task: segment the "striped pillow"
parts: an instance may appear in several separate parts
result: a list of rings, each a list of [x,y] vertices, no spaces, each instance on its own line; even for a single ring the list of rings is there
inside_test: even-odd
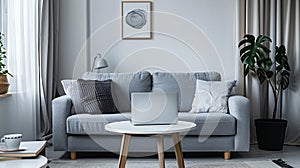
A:
[[[118,111],[114,103],[113,98],[111,92],[111,86],[112,80],[99,81],[95,80],[88,80],[78,79],[79,95],[81,100],[81,104],[83,107],[83,111],[87,113],[96,114],[103,114],[114,113],[118,112]]]

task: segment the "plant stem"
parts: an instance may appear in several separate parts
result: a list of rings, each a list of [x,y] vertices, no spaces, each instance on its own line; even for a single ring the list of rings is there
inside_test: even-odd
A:
[[[270,79],[267,79],[268,82],[271,87],[274,97],[274,104],[275,102],[274,107],[272,118],[275,119],[276,117],[277,108],[278,100],[278,93],[274,85],[271,81]]]

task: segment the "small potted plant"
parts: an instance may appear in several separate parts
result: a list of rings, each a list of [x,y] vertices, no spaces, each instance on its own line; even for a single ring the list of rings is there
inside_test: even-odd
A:
[[[269,150],[282,150],[285,137],[285,133],[287,124],[287,120],[282,120],[282,110],[279,115],[277,114],[278,110],[278,100],[283,91],[289,86],[290,68],[288,61],[288,58],[286,54],[286,49],[284,45],[276,46],[275,53],[275,58],[272,60],[269,56],[271,51],[267,45],[273,41],[267,36],[261,35],[256,38],[252,35],[246,34],[239,44],[241,61],[244,65],[244,75],[247,76],[250,72],[259,80],[260,84],[267,82],[271,88],[274,98],[274,107],[272,117],[271,119],[256,119],[255,122],[258,144],[260,149]]]
[[[8,75],[12,76],[12,74],[10,74],[6,68],[5,60],[6,58],[6,50],[4,46],[4,34],[0,32],[0,94],[6,94],[8,90],[10,84],[8,83],[7,76]]]

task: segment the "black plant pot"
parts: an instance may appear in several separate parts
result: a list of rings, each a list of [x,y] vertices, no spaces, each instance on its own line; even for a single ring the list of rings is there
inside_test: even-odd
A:
[[[287,125],[287,121],[286,120],[276,119],[256,119],[255,122],[256,130],[258,145],[259,149],[274,151],[279,151],[283,149],[283,146],[285,138],[286,129]]]

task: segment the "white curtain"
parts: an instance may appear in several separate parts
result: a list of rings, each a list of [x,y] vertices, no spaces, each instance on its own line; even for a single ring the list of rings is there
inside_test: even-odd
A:
[[[6,23],[6,1],[4,0],[0,0],[0,32],[1,32],[6,34],[6,25],[5,27]]]
[[[14,95],[15,101],[14,105],[18,115],[17,123],[19,124],[20,131],[26,133],[26,136],[32,139],[47,139],[51,138],[51,100],[55,95],[57,75],[57,51],[58,47],[57,43],[58,27],[58,7],[59,1],[55,0],[7,0],[8,17],[7,22],[7,44],[8,66],[10,71],[15,77],[10,79],[12,88],[9,90],[16,93]]]
[[[39,97],[39,85],[38,52],[37,47],[38,49],[37,12],[37,4],[35,0],[7,0],[7,9],[8,13],[7,24],[7,44],[8,66],[9,70],[15,77],[10,79],[11,86],[10,91],[15,92],[13,96],[14,103],[12,104],[14,107],[14,113],[17,113],[16,124],[18,127],[16,131],[23,133],[26,139],[36,139],[36,115],[38,111],[40,102]]]
[[[300,106],[299,102],[300,94],[300,90],[299,79],[300,75],[299,71],[300,65],[299,66],[300,56],[300,29],[299,25],[300,19],[300,4],[299,0],[246,0],[240,3],[239,1],[240,15],[245,18],[237,20],[240,26],[244,27],[244,34],[253,34],[256,36],[263,34],[269,36],[273,41],[270,46],[271,50],[274,51],[275,45],[279,45],[284,44],[287,48],[287,53],[292,70],[289,88],[284,93],[282,98],[283,104],[282,111],[283,109],[283,119],[288,119],[288,127],[287,131],[286,144],[300,145],[300,111],[299,113]],[[245,94],[251,101],[251,142],[256,142],[254,120],[258,118],[271,118],[271,112],[273,109],[273,96],[267,85],[268,84],[260,85],[257,80],[250,76],[244,79],[239,75],[235,75],[238,79],[245,82],[244,88],[245,90]],[[235,70],[241,72],[240,63]],[[240,32],[237,32],[237,37],[242,38]],[[270,56],[274,58],[274,52],[272,52]],[[236,58],[240,60],[238,53]]]

